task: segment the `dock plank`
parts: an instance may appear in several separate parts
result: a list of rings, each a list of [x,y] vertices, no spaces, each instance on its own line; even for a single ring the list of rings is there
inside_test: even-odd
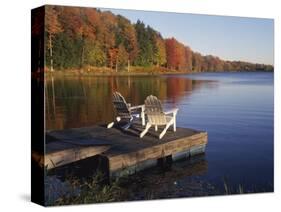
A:
[[[107,129],[105,126],[99,125],[94,126],[79,128],[56,131],[51,131],[47,132],[46,141],[46,153],[44,162],[50,169],[55,167],[60,166],[97,155],[101,155],[108,159],[109,167],[109,172],[112,174],[128,167],[136,166],[144,162],[154,160],[183,152],[190,151],[195,148],[199,148],[200,151],[204,151],[207,141],[207,132],[184,128],[177,128],[177,131],[168,130],[164,137],[159,141],[158,136],[161,132],[161,128],[156,132],[152,128],[143,138],[139,138],[139,134],[144,128],[140,125],[134,125],[126,131],[116,128]]]
[[[78,148],[80,147],[69,148],[64,150],[58,151],[53,152],[45,155],[45,167],[47,167],[47,169],[51,169],[77,161],[85,159],[102,153],[106,151],[111,147],[109,146],[86,146],[88,147]]]

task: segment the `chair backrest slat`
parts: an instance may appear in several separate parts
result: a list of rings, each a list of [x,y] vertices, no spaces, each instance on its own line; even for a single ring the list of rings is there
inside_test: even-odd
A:
[[[165,125],[166,123],[166,117],[163,111],[161,102],[160,101],[157,97],[151,95],[147,97],[145,101],[145,113],[147,114],[148,120],[151,124],[156,125]]]
[[[131,113],[129,109],[129,107],[124,98],[119,92],[114,92],[113,95],[113,104],[115,108],[117,114],[120,118],[125,119],[130,119],[131,117]]]

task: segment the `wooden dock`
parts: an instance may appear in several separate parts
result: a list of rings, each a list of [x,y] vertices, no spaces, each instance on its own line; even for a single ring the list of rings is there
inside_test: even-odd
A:
[[[124,175],[131,174],[149,167],[154,166],[162,160],[169,159],[173,161],[182,158],[187,158],[193,155],[205,152],[205,147],[207,143],[207,132],[184,128],[177,128],[176,132],[169,130],[161,140],[158,139],[158,134],[162,131],[159,128],[157,132],[152,129],[142,138],[138,138],[141,131],[140,126],[136,125],[126,131],[116,128],[107,129],[105,126],[96,126],[70,129],[59,131],[51,131],[46,133],[45,158],[33,152],[33,159],[42,164],[49,169],[61,166],[98,155],[106,161],[109,177],[116,177]]]

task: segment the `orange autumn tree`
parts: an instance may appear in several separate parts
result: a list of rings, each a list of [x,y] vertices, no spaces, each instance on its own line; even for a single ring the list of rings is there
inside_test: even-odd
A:
[[[201,54],[196,52],[192,52],[192,71],[197,72],[201,72],[203,69],[203,65],[204,59]]]
[[[171,69],[180,70],[184,69],[186,62],[185,53],[185,49],[184,45],[180,43],[174,38],[169,38],[171,39],[166,39],[166,47],[167,63],[167,67]]]
[[[117,45],[120,53],[122,64],[120,64],[124,66],[124,60],[127,56],[127,60],[126,62],[128,66],[129,71],[129,67],[132,62],[136,57],[138,53],[138,49],[137,42],[136,32],[133,26],[129,20],[120,15],[118,15],[116,20],[117,22],[117,26],[115,30],[116,42],[116,47]]]
[[[118,49],[116,48],[112,48],[108,50],[108,58],[109,62],[109,66],[112,70],[115,66],[116,69],[117,65],[118,53]]]
[[[115,43],[116,41],[115,33],[114,33],[116,29],[116,17],[110,12],[104,12],[100,13],[100,18],[101,24],[99,28],[98,38],[97,38],[100,42],[104,52],[105,52],[106,56],[106,65],[111,68],[113,68],[116,61],[117,51],[117,47]]]
[[[91,8],[80,8],[80,16],[82,17],[81,34],[81,39],[82,45],[81,43],[82,48],[81,53],[81,61],[80,66],[81,68],[84,66],[85,54],[85,49],[88,44],[91,45],[91,41],[94,41],[96,37],[96,26],[99,24],[98,21],[99,20],[97,14],[96,10]]]
[[[126,66],[128,63],[129,59],[129,55],[125,48],[121,43],[118,47],[117,61],[116,66],[116,72],[118,69],[117,65],[118,66],[122,67],[121,68]]]
[[[106,62],[106,51],[103,45],[102,44],[101,39],[98,34],[99,29],[102,27],[101,17],[100,13],[97,9],[93,8],[83,8],[84,10],[84,24],[86,25],[84,28],[85,41],[83,43],[82,52],[85,54],[82,54],[82,64],[86,63],[87,65],[96,66],[104,66]]]
[[[186,70],[191,72],[192,70],[192,49],[191,51],[190,47],[185,47],[185,54],[186,66]]]
[[[55,6],[46,6],[45,13],[45,29],[47,33],[48,39],[48,46],[50,57],[50,69],[53,73],[54,70],[53,65],[53,41],[55,34],[56,34],[62,31],[62,28],[60,23],[58,20],[58,15],[54,7]]]

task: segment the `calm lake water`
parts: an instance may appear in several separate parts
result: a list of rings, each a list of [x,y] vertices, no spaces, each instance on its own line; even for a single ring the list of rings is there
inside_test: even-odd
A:
[[[260,191],[273,191],[273,139],[274,135],[273,128],[274,98],[273,73],[260,73],[207,73],[186,75],[113,77],[72,77],[48,78],[45,90],[46,98],[46,126],[48,130],[88,126],[100,123],[111,122],[115,116],[111,102],[112,92],[116,90],[123,94],[127,101],[134,105],[143,104],[146,97],[151,94],[155,95],[161,99],[166,109],[175,107],[179,108],[177,126],[204,130],[208,132],[209,138],[205,156],[197,163],[183,162],[174,166],[172,171],[168,172],[164,176],[157,173],[153,175],[168,188],[165,194],[177,189],[177,196],[183,196],[187,194],[178,192],[192,179],[198,182],[202,180],[207,181],[219,188],[223,188],[223,178],[234,189],[238,188],[239,184],[243,185],[243,189],[255,192]],[[151,174],[147,174],[147,183],[151,182]]]

